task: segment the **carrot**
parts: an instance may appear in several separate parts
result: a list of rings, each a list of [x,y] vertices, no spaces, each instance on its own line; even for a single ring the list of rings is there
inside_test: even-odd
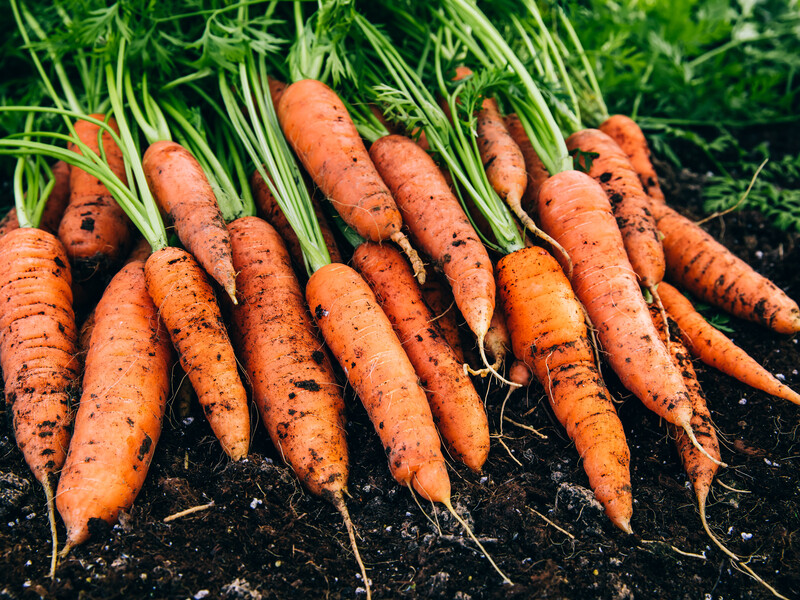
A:
[[[182,243],[204,268],[222,287],[236,303],[235,274],[231,261],[230,239],[212,188],[196,158],[181,145],[171,141],[162,140],[151,144],[143,156],[142,165],[149,187],[162,210],[168,214]]]
[[[565,248],[572,258],[574,267],[572,283],[578,297],[586,308],[611,365],[623,384],[649,408],[667,421],[684,428],[691,437],[692,406],[684,382],[654,327],[634,273],[626,256],[622,239],[607,197],[598,183],[586,174],[576,171],[563,171],[547,180],[539,192],[537,210],[543,227]]]
[[[273,104],[277,109],[277,106],[283,93],[288,86],[285,82],[281,81],[270,76],[268,76],[268,84],[270,95]]]
[[[58,236],[64,245],[71,262],[75,279],[85,281],[97,273],[106,273],[122,259],[131,238],[130,222],[105,185],[91,174],[78,167],[70,169],[70,198],[58,228]],[[122,182],[126,181],[123,154],[105,130],[102,135],[102,147],[106,162],[111,170]],[[99,127],[86,121],[78,121],[75,125],[75,130],[80,140],[96,154],[101,154],[98,142]],[[107,123],[114,131],[119,132],[116,122],[112,117]],[[88,116],[101,120],[106,118],[101,113]],[[81,153],[77,145],[70,143],[70,150]]]
[[[421,288],[424,300],[433,313],[433,317],[460,363],[464,364],[464,356],[459,333],[458,320],[461,317],[449,287],[445,285],[438,273],[428,269],[425,283]]]
[[[370,155],[380,175],[392,191],[405,221],[421,248],[441,266],[452,288],[456,304],[481,345],[488,330],[495,304],[495,285],[492,265],[487,253],[460,205],[432,158],[409,139],[402,136],[392,135],[379,139],[370,147]]]
[[[348,477],[348,460],[344,429],[344,404],[330,364],[323,351],[287,252],[276,230],[266,222],[254,217],[244,217],[229,224],[238,289],[242,300],[233,310],[234,340],[253,390],[253,398],[275,446],[303,483],[312,493],[325,497],[335,503],[335,497],[341,501]]]
[[[482,400],[434,320],[433,315],[423,301],[422,294],[412,272],[399,252],[390,246],[366,242],[356,248],[352,262],[373,290],[381,307],[388,317],[425,390],[434,420],[452,455],[475,471],[480,471],[488,456],[489,448],[489,426]]]
[[[644,287],[654,293],[656,285],[664,278],[665,266],[664,253],[654,219],[649,208],[650,203],[627,156],[614,140],[601,131],[594,129],[585,129],[571,135],[567,140],[567,147],[572,151],[592,152],[598,155],[592,159],[588,174],[598,182],[609,197],[624,243],[629,260]]]
[[[50,575],[54,576],[57,560],[57,541],[53,501],[53,486],[55,475],[64,463],[70,436],[70,401],[77,383],[79,365],[76,356],[77,334],[72,306],[71,275],[67,255],[60,241],[49,233],[33,228],[19,228],[0,238],[0,362],[4,383],[4,393],[17,444],[35,477],[43,486],[47,500],[53,543],[53,554]]]
[[[720,331],[711,325],[695,310],[690,301],[677,290],[666,282],[662,282],[659,288],[666,310],[676,322],[685,342],[694,356],[698,357],[705,363],[755,388],[777,397],[785,399],[796,404],[800,404],[800,394],[783,384]]]
[[[110,524],[116,523],[119,512],[130,508],[143,484],[159,437],[170,386],[170,365],[172,354],[169,338],[145,286],[144,262],[136,261],[126,265],[110,282],[95,312],[95,324],[87,357],[81,400],[77,413],[74,434],[57,492],[57,506],[67,528],[67,542],[62,554],[90,537],[90,521],[100,518]]]
[[[668,279],[689,291],[693,295],[705,301],[720,307],[738,317],[762,324],[780,333],[790,334],[800,331],[800,310],[797,304],[773,283],[758,273],[697,225],[665,205],[653,203],[652,208],[659,230],[663,235],[662,243],[665,251]]]
[[[253,173],[250,181],[254,199],[261,216],[271,224],[279,233],[285,243],[294,263],[298,270],[302,270],[304,262],[299,240],[260,173],[256,169]],[[318,220],[325,243],[332,262],[343,262],[336,243],[334,235],[327,220],[318,203],[314,201],[313,195],[309,189],[314,207],[314,212]]]
[[[57,161],[52,168],[53,177],[55,181],[54,185],[47,199],[39,227],[55,236],[70,197],[70,169],[68,164],[62,161]],[[17,216],[16,207],[12,207],[0,223],[0,237],[15,229],[19,228],[19,222]]]
[[[343,219],[363,237],[375,241],[392,240],[400,246],[412,262],[417,277],[424,277],[421,262],[401,230],[402,219],[393,198],[378,174],[360,137],[342,102],[333,90],[320,81],[307,79],[293,83],[283,93],[277,108],[277,115],[284,133],[308,173],[333,204]]]
[[[211,427],[226,453],[235,461],[247,455],[250,442],[249,410],[245,391],[238,374],[236,359],[210,284],[203,270],[188,252],[172,247],[164,247],[151,254],[145,265],[145,271],[147,288],[166,326],[173,343],[178,352],[181,365],[191,381]]]
[[[522,361],[518,359],[514,361],[509,369],[509,380],[521,387],[528,387],[532,381],[532,373],[530,368]]]
[[[508,350],[511,346],[510,334],[507,327],[506,320],[503,309],[498,305],[493,313],[491,323],[485,339],[485,344],[489,354],[493,357],[494,361],[491,367],[496,370],[504,363]]]
[[[600,125],[600,130],[612,137],[628,156],[633,167],[636,172],[647,195],[655,201],[664,203],[665,199],[659,183],[658,177],[652,164],[650,156],[650,149],[643,133],[636,122],[624,115],[613,115]]]
[[[521,200],[521,206],[524,211],[535,218],[536,197],[541,186],[544,182],[550,176],[530,141],[518,116],[512,113],[505,117],[505,124],[510,134],[522,153],[525,165],[527,178],[527,184]]]
[[[630,455],[621,423],[594,361],[594,353],[589,340],[582,309],[557,261],[542,248],[531,247],[503,256],[497,267],[498,287],[502,298],[515,355],[531,369],[545,390],[556,417],[565,426],[581,457],[592,488],[613,523],[627,533],[631,533],[632,500],[629,469]],[[575,261],[576,272],[582,263]]]

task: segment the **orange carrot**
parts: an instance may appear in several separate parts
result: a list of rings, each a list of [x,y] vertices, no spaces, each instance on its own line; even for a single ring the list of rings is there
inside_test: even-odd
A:
[[[571,135],[567,140],[567,145],[570,150],[579,150],[598,154],[592,161],[588,174],[598,182],[609,197],[625,246],[630,263],[644,286],[654,294],[656,285],[664,278],[665,266],[664,253],[654,219],[649,209],[650,201],[644,192],[638,177],[625,153],[612,138],[597,129],[585,129]]]
[[[112,279],[97,307],[94,328],[83,381],[83,392],[77,414],[74,434],[57,492],[57,506],[67,528],[67,544],[63,552],[89,538],[89,524],[94,519],[101,519],[110,524],[116,523],[119,512],[130,508],[143,484],[160,434],[162,420],[169,394],[169,380],[172,351],[169,338],[145,286],[144,263],[138,260],[128,264]]]
[[[450,283],[456,303],[470,328],[481,343],[488,330],[495,304],[495,285],[492,264],[484,247],[438,168],[429,155],[409,139],[402,136],[390,135],[377,140],[370,148],[370,155],[380,175],[392,191],[405,221],[421,248],[441,266]]]
[[[788,400],[796,404],[800,404],[800,394],[783,384],[720,331],[711,325],[695,310],[690,301],[677,290],[663,281],[659,288],[664,305],[668,313],[676,322],[685,342],[693,354],[698,357],[705,363],[755,388],[780,398]]]
[[[276,230],[263,220],[253,217],[243,217],[229,224],[238,289],[242,300],[233,310],[234,340],[253,389],[253,398],[275,446],[310,492],[333,501],[335,496],[340,496],[347,483],[348,461],[344,429],[344,404],[334,375],[305,304],[302,291],[292,269],[289,256]]]
[[[780,333],[790,334],[800,331],[800,310],[797,304],[773,283],[758,273],[694,223],[663,204],[653,203],[652,207],[659,231],[664,235],[662,240],[666,257],[668,279],[689,291],[693,295],[705,301],[720,307],[738,317],[760,323]]]
[[[511,365],[508,376],[509,380],[521,387],[526,387],[530,385],[532,381],[532,373],[530,368],[522,361],[517,359]]]
[[[72,264],[74,278],[79,281],[87,280],[97,273],[106,273],[123,258],[131,237],[130,221],[108,190],[98,179],[79,168],[70,168],[70,200],[59,225],[58,233]],[[101,138],[106,161],[113,172],[125,183],[126,177],[122,152],[112,139],[109,133],[104,131]],[[86,121],[78,121],[75,125],[75,130],[80,140],[94,152],[100,154],[98,139],[99,127]],[[119,130],[113,117],[108,122],[115,131]],[[70,144],[70,149],[80,154],[79,148],[74,144]],[[89,115],[103,121],[104,115]]]
[[[235,461],[247,455],[250,442],[250,426],[247,396],[238,374],[236,359],[210,284],[203,270],[189,253],[175,247],[164,247],[151,255],[146,262],[145,271],[147,288],[166,326],[173,343],[178,352],[181,365],[189,378],[213,430],[226,453]]]
[[[632,500],[629,467],[630,455],[621,423],[594,361],[594,354],[589,340],[582,309],[557,261],[542,248],[531,247],[504,256],[498,264],[498,284],[515,354],[531,369],[545,390],[556,417],[565,426],[581,457],[592,488],[612,522],[622,530],[631,533]],[[581,263],[575,262],[576,271]]]
[[[364,238],[374,241],[392,240],[399,245],[412,263],[417,277],[424,278],[424,270],[421,262],[401,230],[402,218],[393,198],[377,171],[341,99],[325,84],[316,80],[303,80],[291,84],[282,94],[277,109],[277,114],[285,136],[314,181],[331,201],[344,220]]]
[[[231,261],[230,239],[213,190],[200,165],[188,150],[174,142],[161,140],[150,145],[142,158],[142,165],[149,187],[162,210],[168,214],[182,243],[212,278],[219,283],[235,303],[235,274]]]
[[[433,315],[423,301],[422,294],[412,272],[400,253],[392,247],[366,242],[354,250],[353,263],[374,291],[380,305],[388,317],[426,392],[434,420],[452,455],[475,471],[480,471],[488,456],[489,448],[489,426],[482,400],[434,320]]]
[[[516,114],[510,114],[505,117],[506,127],[522,153],[524,159],[527,177],[527,184],[521,202],[523,210],[535,218],[536,197],[541,186],[550,176],[529,139],[519,118]]]
[[[508,350],[511,346],[511,341],[510,334],[507,327],[503,309],[498,305],[495,309],[485,340],[485,345],[488,352],[494,360],[492,368],[496,370],[504,363]]]
[[[254,199],[260,215],[272,225],[278,231],[286,246],[298,271],[305,271],[301,246],[299,240],[260,173],[256,169],[251,178],[251,187]],[[335,240],[334,235],[326,218],[309,187],[309,194],[314,204],[314,211],[318,221],[332,262],[343,262]]]
[[[657,175],[651,161],[649,147],[644,135],[638,125],[629,117],[622,115],[613,115],[600,125],[600,130],[612,137],[628,156],[634,169],[638,176],[647,195],[652,199],[658,202],[666,202],[660,186]]]
[[[634,273],[627,258],[621,236],[608,199],[599,184],[586,174],[576,171],[564,171],[552,177],[542,186],[538,198],[537,209],[542,225],[571,255],[574,267],[572,283],[578,297],[585,306],[612,367],[624,385],[648,407],[666,420],[682,427],[690,427],[692,408],[684,383],[654,327]]]
[[[58,161],[53,165],[52,170],[54,181],[53,187],[47,199],[40,223],[39,228],[55,236],[70,197],[70,168],[68,164],[62,161]],[[16,208],[12,207],[0,223],[0,237],[13,230],[19,228]]]
[[[449,287],[445,285],[438,273],[429,268],[425,283],[421,288],[425,302],[432,312],[435,320],[452,350],[460,363],[464,364],[464,356],[459,333],[458,321],[461,317]]]

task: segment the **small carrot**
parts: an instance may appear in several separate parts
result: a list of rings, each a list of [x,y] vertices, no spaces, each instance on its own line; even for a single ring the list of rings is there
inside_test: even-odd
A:
[[[665,205],[653,203],[652,208],[659,230],[663,235],[662,243],[665,251],[668,279],[689,291],[693,295],[705,301],[720,307],[738,317],[762,324],[780,333],[790,334],[800,331],[800,307],[774,284],[732,253],[696,224]]]
[[[344,404],[330,364],[323,350],[287,252],[276,230],[266,222],[254,217],[244,217],[229,224],[240,302],[233,310],[234,340],[253,390],[253,398],[275,446],[310,492],[341,503],[348,476],[348,460],[344,429]]]
[[[400,246],[408,257],[418,278],[425,278],[421,261],[401,230],[402,218],[393,198],[377,171],[343,103],[333,90],[320,81],[307,79],[293,83],[282,94],[277,109],[277,115],[285,136],[314,181],[331,201],[344,220],[363,237],[375,241],[392,240]]]
[[[505,117],[506,127],[522,153],[525,164],[527,179],[527,184],[521,200],[521,206],[524,211],[535,218],[536,197],[541,186],[550,175],[532,145],[518,116],[512,113]]]
[[[70,199],[59,225],[58,236],[64,245],[73,267],[73,274],[78,281],[85,281],[97,273],[106,273],[122,259],[131,238],[130,222],[105,185],[89,173],[78,167],[70,169]],[[113,173],[122,181],[126,181],[123,154],[108,132],[104,131],[101,138],[105,160]],[[99,126],[86,121],[78,121],[75,125],[75,130],[80,140],[96,154],[101,154],[98,142]],[[120,132],[113,118],[108,121],[110,128]],[[70,144],[70,149],[79,154],[81,150],[74,144]],[[88,116],[101,120],[105,118],[101,113]]]
[[[68,164],[62,161],[58,161],[53,165],[52,170],[54,181],[53,187],[46,201],[39,228],[55,236],[70,197],[70,169]],[[0,237],[13,230],[19,228],[19,223],[17,216],[16,207],[12,207],[0,223]]]
[[[780,398],[785,399],[796,404],[800,404],[800,395],[777,379],[720,331],[711,325],[695,310],[690,301],[677,290],[666,282],[662,282],[658,287],[667,312],[676,322],[685,342],[693,354],[698,357],[705,363],[750,386]]]
[[[380,175],[392,191],[406,223],[421,248],[441,266],[451,286],[456,304],[481,345],[490,325],[495,303],[495,285],[492,265],[487,252],[474,230],[458,201],[431,157],[408,138],[391,134],[378,140],[370,147],[370,155]]]
[[[126,265],[110,282],[95,312],[95,324],[87,357],[82,393],[72,441],[59,483],[56,502],[67,529],[67,542],[62,554],[90,537],[89,523],[95,518],[114,524],[120,512],[131,507],[144,482],[160,433],[170,387],[170,367],[172,352],[169,338],[145,286],[144,262],[136,261]]]
[[[381,307],[388,317],[425,390],[435,422],[452,455],[475,471],[480,471],[488,456],[489,448],[489,426],[482,400],[447,342],[422,298],[422,294],[412,272],[398,251],[389,246],[366,242],[356,248],[352,262],[374,291]]]
[[[625,115],[613,115],[600,125],[600,130],[614,139],[627,155],[642,184],[647,195],[655,201],[665,203],[665,198],[660,186],[659,181],[651,160],[649,147],[646,138],[637,123]]]
[[[503,256],[497,267],[498,286],[505,310],[515,355],[531,369],[545,390],[556,417],[565,426],[581,457],[592,488],[613,523],[627,533],[631,533],[630,522],[633,510],[629,468],[630,455],[621,423],[594,361],[594,353],[588,337],[582,309],[557,261],[542,248],[531,247]]]

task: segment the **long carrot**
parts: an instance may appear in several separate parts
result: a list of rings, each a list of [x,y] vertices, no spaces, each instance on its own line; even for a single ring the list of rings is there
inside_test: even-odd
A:
[[[432,313],[424,303],[420,289],[409,268],[398,251],[389,246],[366,242],[354,250],[353,263],[372,288],[381,307],[388,317],[425,390],[435,422],[451,453],[473,470],[480,471],[488,456],[489,448],[489,426],[482,400],[435,322]]]
[[[40,229],[56,235],[62,217],[70,197],[70,169],[68,164],[62,161],[58,161],[53,165],[52,170],[54,181],[53,187],[47,199],[40,223]],[[0,223],[0,237],[13,230],[19,228],[16,208],[12,207]]]
[[[277,115],[284,133],[308,173],[333,204],[344,220],[363,237],[375,241],[391,240],[399,245],[412,263],[417,278],[425,278],[421,262],[401,230],[402,218],[393,198],[378,174],[344,105],[334,91],[318,80],[302,80],[292,84],[282,93],[277,109]]]
[[[665,203],[665,198],[650,157],[650,148],[644,135],[637,123],[629,117],[624,115],[613,115],[600,125],[600,130],[612,137],[628,156],[648,196],[658,202]]]
[[[59,225],[58,236],[64,245],[73,267],[75,278],[80,281],[86,280],[97,274],[106,273],[122,259],[131,238],[130,222],[105,185],[92,175],[80,168],[75,167],[70,170],[70,200]],[[114,142],[109,134],[104,131],[101,138],[105,161],[114,174],[124,183],[126,178],[122,151]],[[100,127],[86,121],[78,121],[75,125],[75,130],[80,140],[96,154],[101,154],[98,140]],[[109,118],[109,126],[118,132],[115,120]],[[80,148],[72,144],[69,149],[81,154]],[[103,121],[105,115],[95,114],[90,116]]]
[[[659,230],[662,234],[667,266],[667,278],[705,301],[720,307],[738,317],[760,323],[780,333],[790,334],[800,331],[800,307],[774,284],[732,253],[703,229],[664,204],[653,203],[652,208]]]
[[[521,200],[522,209],[535,218],[536,197],[542,184],[550,176],[530,141],[518,116],[513,113],[505,117],[506,127],[522,153],[525,164],[527,179],[527,184]]]
[[[631,534],[630,521],[633,510],[629,467],[630,455],[622,426],[607,390],[596,367],[581,307],[557,261],[541,248],[532,247],[504,256],[497,265],[498,285],[505,309],[515,355],[531,368],[545,390],[557,418],[566,428],[584,462],[584,468],[597,498],[604,506],[607,515],[617,527]]]
[[[690,301],[677,290],[666,282],[662,282],[658,287],[667,312],[676,322],[684,340],[693,354],[698,357],[705,363],[755,388],[777,397],[785,399],[796,404],[800,404],[800,395],[777,379],[742,349],[736,345],[723,333],[711,325],[695,310]]]
[[[143,484],[161,431],[161,423],[168,399],[172,350],[169,338],[145,286],[144,262],[134,261],[126,265],[110,282],[95,312],[95,322],[83,380],[83,389],[70,450],[59,483],[56,502],[67,529],[67,543],[62,554],[90,537],[89,525],[92,519],[101,519],[110,524],[115,523],[120,511],[129,509]]]
[[[495,285],[492,265],[488,255],[458,201],[431,157],[409,138],[391,134],[379,139],[370,147],[370,155],[379,173],[392,192],[403,215],[404,220],[422,249],[440,264],[451,285],[456,303],[470,328],[481,343],[488,330],[495,304]]]

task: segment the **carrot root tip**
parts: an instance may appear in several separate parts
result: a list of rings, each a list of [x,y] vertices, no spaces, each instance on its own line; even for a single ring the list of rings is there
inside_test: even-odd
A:
[[[411,264],[414,274],[414,276],[420,285],[424,284],[426,280],[426,271],[423,263],[415,249],[411,245],[408,239],[403,233],[398,231],[392,235],[390,239],[398,245],[406,256]]]

